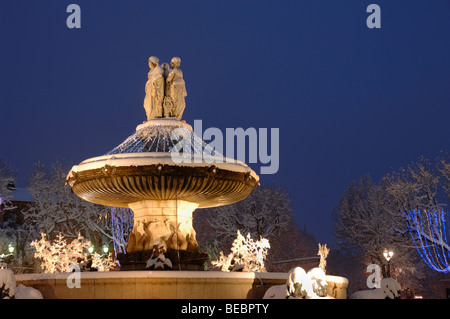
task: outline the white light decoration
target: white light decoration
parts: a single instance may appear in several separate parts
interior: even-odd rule
[[[242,236],[239,230],[237,232],[237,236],[232,245],[231,252],[226,258],[221,250],[219,258],[217,261],[213,261],[212,264],[217,267],[220,267],[222,271],[229,271],[260,272],[264,272],[265,270],[264,264],[270,245],[268,240],[264,238],[260,238],[260,241],[254,242],[249,233],[246,237]]]

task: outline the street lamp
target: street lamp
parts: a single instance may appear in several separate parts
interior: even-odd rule
[[[392,276],[390,274],[390,261],[392,258],[394,254],[393,251],[392,251],[385,249],[383,253],[383,255],[386,260],[388,264],[387,271],[387,277],[388,277]]]
[[[102,257],[108,253],[109,249],[110,248],[106,245],[104,245],[102,246],[102,250],[103,254]],[[94,253],[95,248],[94,246],[90,246],[89,248],[88,246],[88,251],[92,256],[93,251]]]

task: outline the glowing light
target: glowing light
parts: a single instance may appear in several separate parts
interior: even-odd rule
[[[407,222],[407,227],[410,233],[417,251],[426,264],[431,268],[439,272],[450,273],[450,247],[447,242],[445,212],[431,211],[424,212],[414,210],[412,211],[408,211],[405,215]]]
[[[384,256],[386,260],[387,261],[389,262],[392,258],[394,254],[392,251],[388,251],[386,248],[383,253]]]

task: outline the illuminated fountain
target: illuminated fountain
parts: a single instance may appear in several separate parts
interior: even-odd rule
[[[200,253],[196,238],[196,233],[192,225],[192,213],[196,208],[212,207],[231,204],[246,198],[259,183],[259,176],[244,163],[223,157],[194,134],[191,126],[180,119],[184,108],[185,87],[177,58],[172,59],[172,70],[164,70],[158,66],[157,58],[151,57],[149,63],[151,69],[146,87],[146,96],[144,102],[148,121],[136,127],[136,132],[115,148],[105,155],[88,159],[73,167],[67,177],[67,183],[77,195],[86,200],[98,204],[119,207],[130,208],[134,213],[134,225],[126,247],[126,254],[118,254],[122,269],[145,269],[146,262],[151,256],[155,245],[163,245],[166,249],[165,255],[171,260],[175,269],[200,269],[207,257],[206,253]]]
[[[268,289],[275,285],[286,289],[288,273],[200,271],[190,271],[200,269],[207,257],[205,253],[200,252],[192,222],[192,213],[196,208],[213,207],[231,204],[246,198],[259,183],[259,176],[244,163],[224,157],[213,149],[194,134],[191,126],[181,119],[185,108],[186,91],[178,57],[172,60],[171,70],[166,63],[164,68],[159,66],[157,57],[149,57],[149,70],[144,106],[147,116],[147,121],[137,126],[136,131],[117,147],[104,155],[88,159],[73,167],[67,175],[67,183],[77,195],[86,200],[98,204],[131,209],[134,213],[134,226],[129,236],[125,254],[117,254],[123,271],[16,275],[17,282],[38,289],[46,299],[102,299],[106,298],[123,299],[152,298],[175,299],[229,299],[262,298]],[[347,278],[326,275],[327,295],[337,298],[346,298]],[[162,248],[174,271],[133,271],[146,269],[155,252],[160,253]],[[72,289],[68,287],[68,280],[79,275],[80,288]]]

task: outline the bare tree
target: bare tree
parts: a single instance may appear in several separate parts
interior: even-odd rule
[[[416,271],[415,263],[416,255],[409,236],[406,232],[405,220],[396,207],[393,198],[387,191],[385,183],[374,184],[370,176],[366,175],[357,182],[353,181],[343,195],[338,206],[334,211],[335,227],[335,234],[338,240],[338,244],[345,250],[365,261],[365,265],[376,264],[382,266],[386,264],[383,255],[384,249],[392,249],[395,253],[395,269],[404,275],[408,276]]]
[[[3,214],[3,212],[10,209],[15,209],[11,203],[11,196],[15,186],[15,179],[13,169],[8,166],[7,164],[0,160],[0,214]]]
[[[214,217],[208,220],[215,232],[215,237],[219,242],[225,239],[235,238],[238,229],[245,236],[249,233],[258,240],[261,237],[270,239],[281,231],[285,229],[292,218],[292,210],[290,204],[290,199],[286,191],[273,187],[259,187],[254,189],[246,199],[231,205],[214,208],[212,214]]]
[[[446,159],[443,155],[442,157],[438,162],[437,167],[438,171],[442,174],[442,179],[443,187],[447,194],[447,196],[450,200],[450,159]]]
[[[383,179],[387,186],[387,190],[392,196],[398,212],[402,213],[411,210],[425,210],[423,211],[434,210],[441,211],[446,205],[443,201],[443,191],[441,179],[437,167],[431,164],[429,160],[422,158],[417,162],[411,163],[406,169],[402,168],[397,172],[386,175]]]
[[[32,268],[33,264],[32,251],[29,244],[35,235],[34,229],[26,224],[24,224],[19,213],[11,202],[15,188],[15,181],[14,170],[5,163],[0,160],[0,252],[6,252],[9,245],[12,245],[15,249],[13,253],[13,258],[9,261],[8,266],[10,268],[16,273],[24,272],[28,268]]]
[[[420,160],[387,175],[377,184],[373,183],[369,175],[364,177],[357,182],[352,182],[342,197],[340,202],[334,213],[335,221],[335,230],[340,246],[350,251],[353,256],[357,256],[369,263],[375,263],[381,265],[385,263],[382,253],[385,248],[394,250],[395,254],[392,261],[397,275],[402,275],[399,281],[404,281],[404,285],[414,289],[420,287],[417,279],[422,278],[426,270],[425,264],[441,272],[448,272],[450,268],[448,264],[438,262],[436,256],[441,256],[449,253],[450,249],[445,240],[446,236],[444,222],[446,215],[444,210],[448,201],[448,163],[443,157],[434,163],[422,158]],[[418,252],[425,256],[425,263],[421,261]],[[421,251],[424,242],[427,249]]]
[[[388,191],[393,197],[398,210],[405,217],[405,223],[412,238],[412,241],[422,256],[425,263],[434,270],[445,273],[450,273],[450,263],[447,258],[450,258],[450,247],[446,239],[447,235],[446,226],[447,214],[444,209],[447,205],[448,197],[448,165],[444,158],[438,159],[433,163],[426,159],[422,158],[417,162],[410,164],[406,170],[401,170],[400,173],[393,173],[384,178],[388,184]]]
[[[36,225],[38,232],[46,234],[51,239],[59,233],[68,238],[77,238],[79,233],[93,242],[110,243],[113,238],[111,232],[111,219],[107,218],[110,213],[111,208],[109,207],[98,205],[85,201],[74,194],[71,188],[65,185],[67,170],[64,169],[61,163],[57,162],[52,168],[51,172],[46,172],[41,164],[37,163],[31,175],[28,190],[34,199],[34,203],[26,210],[22,212],[26,222],[31,225]]]

